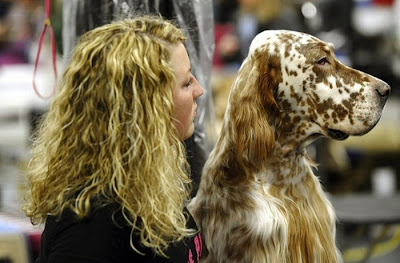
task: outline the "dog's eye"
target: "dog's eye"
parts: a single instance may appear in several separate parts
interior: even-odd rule
[[[322,65],[328,64],[329,63],[326,57],[324,57],[320,59],[317,61],[317,64]]]

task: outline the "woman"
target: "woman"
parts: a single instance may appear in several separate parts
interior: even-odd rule
[[[190,62],[183,42],[185,38],[182,32],[169,22],[156,17],[145,16],[111,23],[85,33],[80,39],[72,55],[71,61],[63,76],[60,89],[43,120],[34,145],[28,174],[30,189],[25,211],[34,223],[47,222],[43,233],[40,257],[36,262],[196,262],[201,258],[203,243],[192,218],[185,208],[190,192],[190,182],[183,141],[192,135],[194,128],[193,120],[196,116],[196,100],[205,92],[190,71]]]

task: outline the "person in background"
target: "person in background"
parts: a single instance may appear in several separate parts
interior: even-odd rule
[[[33,144],[32,157],[28,167],[29,190],[24,211],[33,223],[47,222],[42,236],[41,251],[36,263],[53,262],[85,263],[101,262],[199,262],[203,248],[202,239],[191,216],[184,206],[190,197],[190,177],[183,141],[193,134],[197,107],[196,100],[205,92],[192,74],[188,54],[183,44],[185,37],[181,30],[161,17],[140,16],[135,18],[119,20],[91,30],[81,36],[73,52],[69,63],[61,79],[58,93],[52,102],[48,111],[43,117]]]
[[[28,19],[26,17],[26,11],[23,6],[19,1],[11,0],[0,0],[0,67],[15,64],[29,63],[29,55],[28,53],[30,36]]]

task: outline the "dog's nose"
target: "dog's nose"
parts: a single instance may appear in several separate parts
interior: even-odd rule
[[[386,100],[388,97],[390,93],[391,88],[390,87],[388,84],[382,81],[375,87],[375,89],[377,93],[381,98]]]

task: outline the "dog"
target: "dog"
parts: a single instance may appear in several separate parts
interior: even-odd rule
[[[390,91],[389,85],[370,75],[344,65],[335,57],[333,45],[305,33],[282,30],[268,30],[258,34],[251,43],[248,56],[243,62],[232,85],[221,131],[215,147],[210,154],[203,170],[200,186],[196,196],[189,204],[189,208],[202,233],[208,252],[203,262],[212,263],[301,263],[343,262],[335,241],[335,227],[336,219],[334,210],[313,170],[316,165],[307,154],[306,147],[322,135],[341,141],[352,135],[364,135],[377,124]]]

